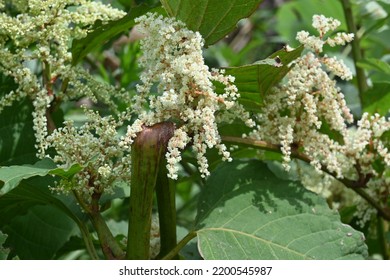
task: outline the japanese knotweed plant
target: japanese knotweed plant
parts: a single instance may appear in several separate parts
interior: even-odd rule
[[[245,187],[257,182],[267,185],[267,181],[278,182],[263,164],[257,165],[261,174],[265,169],[264,178],[250,177],[237,178],[237,185],[220,193],[217,201],[201,201],[195,226],[182,241],[177,242],[176,229],[175,186],[184,176],[180,166],[185,160],[182,153],[192,150],[201,181],[213,174],[206,154],[214,148],[223,161],[233,161],[225,142],[236,145],[243,144],[280,153],[283,167],[289,172],[292,165],[291,159],[296,158],[310,163],[318,176],[331,176],[360,195],[358,216],[365,222],[374,208],[385,219],[390,220],[388,208],[390,154],[389,139],[384,136],[390,129],[390,121],[383,116],[363,114],[361,120],[355,121],[346,104],[343,94],[335,79],[352,80],[352,73],[341,60],[323,54],[323,47],[343,45],[352,41],[355,34],[336,31],[341,22],[318,15],[313,16],[313,26],[319,34],[314,36],[305,31],[298,32],[297,39],[307,49],[301,57],[286,62],[274,57],[256,65],[261,69],[263,64],[271,68],[287,67],[288,73],[282,81],[275,79],[272,89],[265,96],[260,109],[254,111],[242,101],[237,79],[234,69],[209,69],[203,57],[205,41],[200,32],[188,27],[185,22],[176,19],[167,1],[162,1],[170,17],[155,13],[139,12],[139,18],[98,2],[79,0],[25,1],[0,1],[0,74],[14,81],[15,87],[0,98],[0,112],[20,99],[29,98],[33,105],[33,123],[38,157],[52,160],[56,167],[28,166],[17,182],[35,175],[57,175],[61,178],[49,186],[53,196],[51,202],[63,209],[69,209],[53,194],[72,195],[83,212],[70,216],[78,225],[90,256],[99,258],[85,222],[88,218],[92,225],[105,258],[122,259],[178,258],[180,250],[190,240],[198,234],[201,250],[205,251],[202,234],[207,233],[208,218],[213,216],[213,207],[231,195],[229,191],[246,194],[256,190],[245,191]],[[142,71],[134,94],[98,81],[86,70],[75,63],[71,46],[79,40],[95,36],[94,32],[111,21],[133,25],[144,35],[140,42],[141,54],[138,61]],[[86,97],[94,103],[103,102],[111,109],[111,115],[103,116],[84,106],[85,122],[78,126],[70,119],[56,126],[52,114],[65,102]],[[123,191],[123,186],[130,188],[127,236],[114,236],[103,215],[116,191]],[[249,132],[239,137],[223,136],[219,127],[238,122]],[[316,258],[316,254],[289,247],[293,242],[286,242],[282,256],[290,258]],[[254,198],[251,205],[231,215],[232,220],[254,206],[256,215],[264,210],[261,199]],[[17,188],[17,184],[0,172],[0,179],[6,182],[7,191]],[[333,231],[348,237],[352,236],[352,230],[341,226]],[[319,192],[313,185],[313,180],[302,175],[300,179],[307,187]],[[255,235],[262,228],[256,228],[244,236],[254,236],[257,242],[264,239]],[[127,108],[121,111],[114,100],[125,101]],[[247,229],[258,222],[250,220],[241,227]],[[356,247],[364,247],[360,234]],[[210,227],[214,230],[223,228],[230,220],[222,225]],[[334,219],[334,213],[329,211],[323,215]],[[302,209],[293,202],[292,212]],[[267,218],[278,209],[266,210]],[[316,214],[316,205],[310,205],[310,211]],[[158,216],[153,214],[156,199]],[[289,47],[285,47],[285,53],[295,52]],[[258,77],[247,83],[260,83]],[[237,166],[236,170],[245,169],[245,164]],[[349,254],[344,252],[334,257],[343,257]],[[289,186],[299,188],[297,184],[289,182]],[[295,250],[297,255],[287,253]],[[232,231],[242,230],[236,227]],[[228,181],[221,188],[228,186]]]

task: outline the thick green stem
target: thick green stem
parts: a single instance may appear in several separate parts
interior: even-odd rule
[[[72,191],[80,205],[87,214],[98,236],[103,253],[107,259],[123,259],[125,254],[115,239],[102,216],[100,212],[100,208],[99,204],[100,194],[93,194],[91,203],[85,203],[85,202],[77,191]],[[94,247],[90,238],[89,237],[88,230],[80,223],[80,228],[82,231],[84,241],[86,244],[87,249],[90,253],[92,258],[98,258]]]
[[[145,127],[137,136],[132,146],[131,189],[130,203],[129,224],[128,232],[127,255],[128,259],[150,259],[150,235],[153,200],[155,187],[162,158],[164,157],[169,139],[173,136],[174,130],[174,124],[166,122],[157,124],[151,127]]]
[[[121,248],[115,239],[102,216],[100,212],[100,208],[99,204],[100,194],[92,194],[92,201],[89,210],[88,215],[97,233],[103,253],[107,259],[123,259],[125,255],[124,251]]]
[[[77,222],[77,223],[81,233],[83,239],[86,246],[86,249],[89,254],[93,260],[98,260],[99,258],[94,246],[87,227],[80,221]]]
[[[351,4],[349,0],[343,0],[341,1],[343,8],[345,17],[348,29],[348,32],[353,33],[355,36],[354,40],[351,42],[352,48],[352,52],[356,74],[357,82],[359,93],[360,102],[362,102],[362,97],[364,93],[368,88],[366,76],[363,68],[359,67],[357,64],[362,58],[362,53],[360,47],[360,40],[354,20]]]
[[[75,221],[79,228],[86,247],[86,249],[89,254],[93,260],[97,260],[100,258],[99,257],[96,251],[91,238],[90,233],[86,225],[81,220],[74,216],[72,216],[74,221]],[[86,211],[88,210],[86,206],[79,195],[77,191],[73,190],[73,193],[77,201],[83,210]]]
[[[167,174],[166,164],[166,160],[162,160],[162,164],[161,164],[156,185],[156,193],[158,208],[159,217],[160,237],[160,252],[157,258],[164,256],[169,252],[177,245],[176,222],[176,216],[175,193],[175,186],[172,181],[168,179]]]
[[[103,253],[107,259],[113,260],[120,259],[124,259],[125,254],[115,239],[100,213],[101,212],[96,212],[89,215],[91,221],[97,233]]]

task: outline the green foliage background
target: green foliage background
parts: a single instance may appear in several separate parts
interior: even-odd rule
[[[330,209],[326,200],[307,190],[290,173],[288,180],[277,164],[281,156],[272,152],[258,153],[249,147],[240,147],[233,152],[234,163],[222,163],[214,150],[208,153],[212,174],[207,180],[202,179],[194,166],[195,160],[190,151],[183,154],[181,178],[176,184],[177,231],[179,239],[188,240],[198,236],[177,252],[182,258],[227,259],[361,259],[377,257],[387,258],[390,236],[388,221],[381,230],[379,218],[375,218],[362,229],[351,216],[357,208],[347,205],[339,213]],[[287,65],[301,54],[302,50],[295,41],[295,33],[300,30],[311,30],[312,14],[322,14],[342,20],[341,30],[346,30],[347,26],[340,0],[305,0],[283,1],[279,7],[272,1],[265,1],[258,8],[259,1],[238,0],[234,1],[197,1],[163,0],[161,7],[157,1],[105,1],[130,12],[124,19],[100,26],[86,38],[72,42],[73,63],[88,67],[97,80],[125,88],[134,93],[140,71],[136,61],[140,54],[138,41],[121,41],[120,35],[127,35],[134,24],[134,18],[149,11],[170,14],[186,22],[190,29],[199,31],[204,37],[208,46],[204,54],[209,67],[225,67],[228,74],[234,75],[242,97],[240,101],[249,111],[258,112],[269,89],[282,80],[289,69]],[[32,125],[32,106],[30,100],[22,100],[0,114],[0,166],[0,216],[0,259],[81,259],[90,258],[88,247],[97,251],[95,258],[104,258],[99,249],[99,241],[88,219],[72,197],[53,193],[48,187],[61,178],[70,178],[81,169],[77,163],[64,170],[48,160],[40,161],[36,158]],[[355,1],[354,14],[362,32],[361,45],[366,57],[357,63],[367,72],[372,83],[360,98],[356,78],[352,85],[341,83],[349,106],[358,118],[363,111],[388,115],[390,102],[389,31],[390,2],[386,1],[369,1],[386,16],[379,16],[361,1]],[[102,198],[103,216],[120,245],[126,240],[128,224],[129,186],[120,186],[115,194]],[[75,101],[61,106],[54,116],[57,127],[67,118],[81,124],[87,120]],[[240,135],[247,131],[237,123],[221,127],[221,135]],[[4,95],[16,86],[0,73],[0,95]],[[352,68],[353,61],[348,51],[338,52]],[[101,104],[92,104],[104,115],[111,112]],[[297,47],[292,53],[282,49],[285,43]],[[283,67],[274,64],[278,55]],[[122,111],[124,105],[118,100],[117,105]]]

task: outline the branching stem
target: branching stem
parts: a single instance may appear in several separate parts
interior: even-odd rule
[[[73,192],[77,200],[80,205],[87,214],[98,236],[103,253],[107,259],[123,259],[125,254],[123,250],[122,250],[112,234],[100,212],[100,208],[99,203],[100,195],[95,193],[92,197],[92,200],[90,204],[86,204],[82,198],[77,191]],[[97,257],[98,258],[93,246],[92,242],[88,234],[87,236],[83,236],[84,241],[88,250],[93,258]],[[84,233],[85,234],[89,233],[88,230]]]
[[[364,190],[370,178],[370,175],[363,176],[360,173],[358,180],[352,180],[345,178],[338,178],[336,174],[328,170],[325,165],[321,167],[322,171],[330,175],[341,182],[347,187],[354,191],[363,198],[378,211],[379,215],[386,220],[390,221],[390,211],[384,208]],[[257,140],[248,138],[244,138],[232,136],[222,136],[222,140],[225,142],[252,147],[259,149],[271,151],[281,153],[280,145],[272,144],[265,141]],[[310,157],[300,152],[296,149],[292,149],[291,153],[291,157],[299,159],[308,163],[312,162],[311,161]]]
[[[190,231],[173,249],[166,255],[161,259],[164,260],[170,260],[175,258],[183,247],[194,238],[198,235],[197,234],[196,231]]]
[[[86,246],[86,249],[92,260],[98,260],[99,258],[99,257],[96,251],[88,230],[88,229],[84,223],[80,221],[78,221],[77,224],[79,228],[84,242]]]

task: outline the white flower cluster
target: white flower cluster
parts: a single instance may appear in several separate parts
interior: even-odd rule
[[[46,109],[54,98],[64,99],[78,97],[85,95],[94,96],[106,102],[114,90],[107,87],[103,90],[95,85],[87,84],[85,77],[89,76],[84,72],[80,77],[81,69],[72,66],[72,55],[70,51],[72,40],[85,37],[94,23],[98,20],[105,22],[123,17],[125,13],[101,3],[87,0],[49,0],[45,1],[35,0],[22,1],[18,0],[13,0],[4,5],[4,0],[0,4],[0,8],[5,9],[0,14],[0,74],[12,78],[17,85],[16,89],[0,97],[0,113],[5,106],[11,106],[14,102],[27,96],[32,99],[35,108],[34,121],[38,151],[38,155],[42,157],[45,153],[45,145],[44,140],[47,133]],[[67,81],[67,91],[63,92],[55,87],[55,80]],[[15,10],[20,12],[15,16]],[[92,91],[94,94],[87,94]],[[7,10],[10,6],[11,10]]]
[[[301,43],[305,45],[305,47],[320,54],[323,50],[323,45],[327,44],[333,47],[337,45],[344,45],[352,41],[354,37],[353,33],[338,32],[334,37],[330,37],[325,40],[324,36],[331,31],[335,31],[341,24],[341,22],[335,19],[331,18],[327,18],[322,15],[313,15],[313,21],[312,25],[319,33],[319,37],[311,35],[306,31],[301,31],[297,33],[297,40]]]
[[[361,166],[360,172],[376,175],[371,166],[374,160],[380,159],[389,167],[389,161],[388,140],[383,140],[384,133],[389,130],[389,121],[377,115],[370,117],[365,113],[359,122],[356,130],[347,127],[347,124],[352,124],[354,120],[346,104],[343,94],[337,86],[336,81],[331,79],[326,71],[326,69],[334,75],[347,80],[352,79],[352,74],[343,63],[335,58],[330,58],[316,53],[308,52],[294,62],[292,69],[287,76],[287,81],[275,89],[266,99],[263,111],[258,117],[259,126],[250,136],[280,145],[284,158],[284,167],[288,169],[292,149],[299,150],[310,156],[312,165],[319,171],[324,167],[329,171],[334,173],[340,178],[357,176],[355,166]],[[340,23],[332,19],[327,19],[322,16],[313,16],[313,26],[317,28],[322,38],[309,36],[326,44],[328,40],[323,37],[329,31],[333,31]],[[306,40],[307,36],[302,36],[303,32],[299,32],[300,36],[296,37],[309,49],[321,49],[311,44],[314,39]],[[340,36],[336,34],[336,38],[348,37],[337,44],[343,44],[354,37],[350,35]]]
[[[362,173],[367,174],[378,175],[377,171],[373,170],[372,166],[376,161],[384,163],[382,168],[390,170],[390,137],[386,133],[390,132],[390,118],[387,119],[379,114],[375,114],[371,116],[367,113],[364,113],[361,119],[357,123],[357,129],[349,129],[348,132],[344,138],[345,152],[346,156],[353,158],[355,160],[354,164],[359,164]],[[383,173],[382,169],[381,173]]]
[[[225,76],[223,71],[211,70],[205,65],[202,54],[203,40],[200,34],[187,29],[183,23],[170,18],[165,18],[150,13],[137,19],[140,28],[147,36],[140,42],[143,53],[139,61],[144,70],[141,76],[142,84],[137,85],[137,90],[139,94],[135,99],[135,110],[139,116],[139,121],[131,126],[124,142],[130,143],[143,124],[147,126],[166,121],[173,121],[177,126],[174,135],[169,142],[167,154],[169,177],[177,179],[178,163],[181,159],[181,152],[190,142],[195,152],[200,171],[203,177],[209,175],[207,160],[205,156],[207,148],[216,147],[224,160],[231,160],[230,155],[220,137],[217,127],[217,123],[224,122],[230,122],[237,118],[241,119],[248,125],[254,125],[248,113],[239,105],[235,102],[239,96],[232,76]],[[217,94],[214,83],[223,85],[224,93]],[[153,86],[156,86],[157,93],[153,94]]]
[[[111,117],[102,117],[96,112],[85,110],[89,120],[85,124],[78,128],[74,126],[72,121],[67,121],[64,127],[56,129],[52,134],[47,137],[47,141],[49,148],[54,148],[56,153],[53,159],[58,164],[68,167],[76,163],[82,166],[82,170],[73,177],[71,183],[67,180],[63,180],[52,189],[59,192],[68,192],[72,190],[79,191],[86,200],[94,193],[110,192],[116,184],[122,181],[130,182],[130,173],[131,158],[128,149],[125,149],[119,145],[120,138],[117,132],[117,128],[123,125],[123,120],[129,117],[123,114],[119,120],[115,120]]]
[[[338,21],[320,16],[313,16],[313,26],[319,31],[320,37],[309,36],[306,32],[299,32],[297,38],[307,48],[316,52],[308,52],[295,61],[285,83],[274,89],[272,94],[267,95],[262,113],[257,116],[258,127],[248,136],[254,138],[280,145],[284,160],[283,164],[286,170],[290,169],[290,159],[292,150],[302,153],[308,156],[316,170],[321,174],[323,168],[332,173],[339,179],[357,180],[368,178],[367,187],[374,197],[379,197],[383,203],[387,203],[387,197],[382,199],[383,195],[390,193],[390,135],[390,118],[381,117],[377,114],[371,115],[364,113],[361,119],[353,126],[354,120],[346,104],[343,94],[336,84],[335,80],[331,79],[326,71],[344,80],[352,79],[352,74],[343,63],[335,58],[330,58],[320,54],[323,44],[336,45],[342,45],[354,38],[351,34],[337,33],[333,39],[325,39],[326,32],[332,31],[339,25]],[[360,199],[360,217],[368,217],[365,211],[372,212],[366,203]],[[308,177],[304,177],[306,186],[310,185]],[[317,184],[312,180],[312,189]],[[330,193],[322,190],[319,192],[328,194]]]

